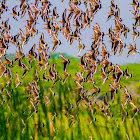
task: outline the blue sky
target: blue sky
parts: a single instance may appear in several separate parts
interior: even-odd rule
[[[118,0],[114,2],[117,4],[120,9],[120,16],[123,20],[122,23],[129,27],[130,31],[126,40],[123,36],[124,35],[121,36],[123,40],[127,45],[122,54],[119,58],[118,56],[118,52],[114,57],[113,53],[111,53],[111,57],[109,58],[114,64],[118,63],[119,64],[132,63],[136,62],[140,62],[140,53],[138,53],[132,56],[126,57],[128,51],[129,43],[134,44],[133,40],[132,31],[133,33],[132,24],[136,22],[135,21],[132,14],[131,14],[129,10],[133,10],[131,5],[129,4],[132,3],[132,0]],[[95,26],[96,21],[100,25],[101,29],[105,34],[108,33],[108,30],[110,26],[115,27],[113,18],[107,22],[106,21],[108,15],[107,11],[108,13],[110,10],[109,6],[110,4],[110,0],[101,0],[102,7],[97,13],[94,18],[90,29],[88,27],[84,30],[81,30],[81,34],[80,36],[82,40],[82,41],[85,45],[86,46],[84,50],[82,50],[81,55],[88,52],[87,50],[89,50],[91,46],[91,44],[93,40],[91,39],[93,32],[92,27]],[[11,26],[11,35],[14,35],[20,32],[19,29],[22,29],[25,33],[25,28],[26,22],[25,22],[28,18],[28,13],[26,13],[25,17],[21,20],[19,16],[17,21],[12,18],[11,11],[12,13],[12,8],[16,5],[20,6],[20,1],[12,0],[7,0],[6,5],[7,5],[9,10],[3,14],[1,20],[5,21],[8,17],[9,18],[9,22]],[[45,26],[43,21],[40,16],[39,18],[36,27],[39,31],[39,34],[34,37],[36,38],[31,38],[27,45],[24,46],[23,52],[26,54],[32,46],[34,44],[38,44],[42,32],[44,32],[45,38],[45,40],[50,48],[50,52],[53,46],[52,39],[53,38],[49,38],[48,32],[44,29]],[[77,47],[79,43],[78,41],[74,41],[74,42],[71,46],[66,40],[61,31],[58,36],[58,40],[59,38],[63,44],[57,47],[56,53],[66,53],[73,56],[77,57],[78,51],[78,47]],[[60,21],[62,16],[62,14],[65,8],[69,10],[68,1],[69,0],[64,0],[63,4],[60,0],[50,0],[53,5],[51,8],[52,9],[56,6],[57,6],[57,10],[60,17],[55,21]],[[108,50],[110,51],[111,45],[109,41],[109,37],[106,35],[104,38],[104,42],[106,45]],[[10,43],[10,46],[6,53],[15,53],[17,49],[15,46]],[[138,51],[140,52],[140,37],[138,37],[136,43]],[[86,10],[84,6],[83,1],[80,7],[84,12]],[[29,4],[34,2],[34,0],[29,0]],[[138,31],[140,31],[140,27],[137,27]],[[42,6],[40,2],[39,7]],[[100,46],[100,51],[101,49],[101,44]],[[19,10],[19,8],[16,9]],[[67,14],[68,16],[68,11]],[[72,22],[71,25],[73,24]]]

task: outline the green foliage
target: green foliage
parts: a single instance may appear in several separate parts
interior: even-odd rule
[[[37,110],[37,113],[29,108],[30,104],[28,98],[32,96],[27,93],[27,82],[32,83],[37,63],[38,62],[33,62],[33,67],[27,74],[23,79],[21,79],[23,72],[20,68],[16,67],[16,63],[11,69],[12,75],[14,76],[10,83],[8,87],[5,87],[7,79],[7,77],[0,78],[0,83],[5,83],[0,85],[0,125],[0,139],[14,139],[16,136],[16,139],[51,139],[55,138],[59,140],[60,139],[90,139],[88,138],[97,139],[139,139],[138,132],[140,132],[140,127],[139,114],[135,115],[135,117],[131,122],[130,119],[134,114],[130,113],[128,118],[122,123],[121,106],[121,97],[124,90],[119,90],[115,97],[115,102],[109,104],[111,105],[110,112],[112,113],[112,117],[106,118],[100,110],[94,113],[92,117],[88,107],[80,101],[79,106],[76,105],[76,101],[78,97],[78,95],[73,77],[77,71],[80,71],[80,66],[78,66],[79,60],[74,58],[70,57],[71,64],[68,68],[68,72],[72,75],[68,79],[64,86],[62,80],[58,82],[54,88],[51,87],[53,83],[52,81],[47,82],[45,81],[41,81],[44,70],[42,70],[39,74],[40,81],[37,82],[38,86],[40,87],[38,91],[39,93],[39,104],[35,106]],[[129,72],[133,74],[133,78],[127,80],[123,77],[121,81],[121,86],[127,85],[128,89],[132,83],[136,88],[136,92],[140,95],[140,83],[139,85],[140,77],[140,64],[128,64],[120,67],[124,70],[129,66]],[[96,81],[97,85],[101,90],[101,92],[91,99],[95,102],[97,100],[102,102],[102,100],[106,92],[108,92],[108,100],[110,100],[110,93],[108,84],[112,81],[108,80],[104,85],[101,84],[102,82],[100,78],[102,72],[98,71],[98,73],[92,78]],[[63,67],[62,60],[56,59],[58,55],[57,53],[56,55],[50,56],[54,58],[48,61],[50,65],[55,64],[57,65],[56,70],[63,80]],[[19,78],[21,83],[16,89],[14,85],[16,72],[20,73],[19,74]],[[83,83],[84,87],[89,91],[93,88],[91,83],[87,84]],[[45,105],[44,97],[47,96],[51,102]],[[30,68],[28,61],[24,57],[23,62]],[[140,104],[140,100],[134,98],[136,105]],[[128,104],[128,110],[132,113],[132,107]],[[11,97],[7,96],[7,91],[8,91]],[[55,94],[55,96],[52,94],[52,90]],[[49,65],[46,72],[48,73]],[[136,93],[132,97],[133,97]]]

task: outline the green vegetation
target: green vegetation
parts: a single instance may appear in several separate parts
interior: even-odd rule
[[[122,89],[119,89],[115,97],[115,102],[111,104],[110,97],[109,86],[107,85],[111,82],[110,78],[103,86],[102,84],[100,68],[97,73],[93,78],[97,85],[101,90],[101,92],[97,94],[91,99],[93,102],[98,101],[100,105],[103,103],[103,98],[107,91],[108,94],[108,100],[111,107],[109,112],[111,112],[110,117],[105,116],[100,110],[95,110],[92,117],[89,107],[84,104],[82,100],[80,101],[78,106],[76,105],[76,101],[79,95],[76,89],[76,85],[73,78],[77,71],[82,71],[78,63],[80,63],[79,59],[68,57],[71,61],[68,67],[68,73],[71,75],[63,86],[63,80],[60,80],[53,89],[52,87],[53,82],[51,80],[48,82],[41,80],[42,76],[45,71],[38,72],[39,78],[40,79],[37,83],[38,88],[39,96],[38,104],[34,102],[37,112],[34,111],[30,104],[29,99],[32,95],[28,94],[27,90],[27,86],[28,82],[32,83],[35,73],[35,69],[39,67],[37,67],[37,62],[33,61],[33,67],[27,74],[23,79],[21,79],[23,72],[21,69],[16,66],[18,62],[14,63],[14,67],[11,67],[11,71],[13,78],[8,86],[7,86],[8,77],[2,77],[0,80],[0,133],[0,139],[39,139],[49,140],[54,138],[58,140],[61,139],[76,139],[74,140],[95,139],[139,139],[140,125],[139,116],[138,112],[135,116],[130,122],[130,120],[134,115],[132,108],[129,103],[125,109],[130,113],[123,123],[122,119],[122,111],[121,104],[123,101],[123,88],[125,84],[129,90],[129,92],[132,96],[134,104],[139,107],[140,101],[140,64],[129,64],[121,66],[121,69],[124,70],[129,66],[129,72],[133,74],[133,77],[126,80],[123,76],[121,80]],[[64,75],[62,60],[58,58],[58,54],[56,54],[50,57],[53,59],[49,60],[49,65],[56,64],[56,70],[63,79]],[[21,84],[16,89],[15,84],[16,72],[18,72]],[[93,87],[91,83],[83,83],[84,87],[90,92]],[[50,102],[45,105],[44,97],[46,96],[49,98]],[[23,62],[30,68],[28,61],[24,57]],[[48,66],[46,71],[46,75],[48,75],[48,71],[50,66]],[[53,95],[52,91],[56,94]],[[94,103],[92,107],[95,107]],[[67,56],[64,54],[65,58]]]

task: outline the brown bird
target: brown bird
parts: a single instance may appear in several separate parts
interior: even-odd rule
[[[48,82],[49,80],[46,75],[46,71],[45,71],[42,77],[44,77],[40,80],[43,81],[44,81]]]
[[[27,9],[29,6],[27,2],[25,1],[27,0],[21,0],[24,2],[21,3],[19,12],[21,12],[21,18],[23,18],[25,16]]]
[[[79,57],[82,50],[83,49],[85,48],[85,45],[81,43],[83,42],[80,40],[79,41],[79,47],[78,45],[79,50],[78,55]]]
[[[57,19],[59,16],[57,12],[57,7],[54,7],[53,12],[53,14],[51,16],[55,19]]]
[[[3,33],[4,35],[5,31],[9,31],[11,28],[11,26],[9,24],[9,17],[3,24],[1,27],[2,28],[3,28],[2,34]]]
[[[36,21],[37,20],[40,13],[39,9],[36,7],[38,6],[33,3],[31,3],[32,8],[33,6],[34,11],[31,11],[34,13],[35,17]]]
[[[114,9],[118,9],[116,8],[119,6],[115,5],[114,0],[111,0],[111,7]]]
[[[130,54],[135,55],[133,54],[138,53],[136,48],[136,44],[135,42],[134,46],[129,43],[130,47],[128,48],[129,50],[127,56],[127,58]]]
[[[3,76],[6,70],[6,66],[4,65],[2,60],[0,58],[0,78]]]
[[[129,74],[128,66],[125,71],[124,75],[126,79],[131,78],[132,78],[133,75],[130,73]]]
[[[124,70],[123,72],[118,64],[116,64],[115,69],[114,75],[115,73],[116,75],[116,79],[117,77],[116,82],[118,82],[119,83],[122,76],[124,76]]]
[[[16,51],[16,53],[14,57],[16,57],[16,60],[19,60],[23,58],[24,56],[25,58],[25,54],[22,52],[22,48],[20,47],[18,47],[19,51]]]
[[[59,25],[57,21],[54,21],[55,25],[55,33],[57,37],[59,31],[61,31],[61,27]]]
[[[124,86],[124,99],[125,101],[124,106],[130,101],[132,100],[132,96],[128,93],[128,90],[126,86]]]
[[[32,95],[34,99],[34,100],[36,103],[37,104],[38,103],[39,95],[39,94],[35,86],[32,86]]]
[[[62,21],[58,21],[61,23],[62,23],[62,27],[64,28],[66,24],[66,13],[67,9],[65,9],[62,15]]]
[[[48,60],[48,56],[46,56],[45,52],[42,51],[39,55],[38,65],[39,67],[39,71],[42,71],[43,67],[45,71],[46,70],[48,65],[49,65]]]
[[[57,47],[57,45],[61,45],[61,41],[57,39],[56,35],[54,33],[53,36],[54,41],[51,43],[54,43],[54,45],[52,49],[51,53],[54,53]]]
[[[140,32],[138,32],[133,26],[133,33],[130,35],[133,35],[133,42],[135,42],[137,38],[140,34]]]
[[[121,104],[122,108],[122,119],[123,123],[128,116],[128,112],[125,111],[123,104]]]
[[[38,75],[38,71],[39,70],[35,69],[33,80],[36,82],[38,82],[40,79]]]
[[[49,74],[46,76],[50,78],[50,81],[51,79],[54,83],[55,76],[56,77],[52,70],[52,65],[49,70]]]
[[[126,46],[126,43],[124,43],[121,41],[120,40],[120,44],[117,46],[120,47],[118,56],[120,56],[122,53],[123,52],[123,48],[127,47]]]
[[[29,63],[32,69],[32,61],[36,59],[37,57],[37,53],[35,51],[35,43],[29,51],[27,55],[28,57],[27,58],[29,61]]]
[[[69,76],[70,76],[72,75],[68,74],[67,70],[66,73],[64,70],[64,74],[63,85],[64,85],[67,80]]]
[[[5,58],[6,62],[5,60],[4,65],[11,67],[13,67],[13,60],[11,60],[6,57]]]
[[[30,82],[28,82],[27,85],[26,89],[29,96],[31,94],[32,90],[32,86]]]
[[[21,86],[21,83],[19,79],[19,75],[16,71],[16,77],[15,84],[15,88],[17,88],[20,84]]]
[[[100,52],[101,54],[100,55],[102,56],[102,60],[109,58],[110,55],[108,51],[107,50],[106,46],[103,42],[102,45],[102,52]]]
[[[85,89],[84,86],[83,86],[77,81],[75,81],[75,82],[77,86],[77,88],[76,88],[78,92],[79,93],[80,93]]]
[[[114,17],[115,12],[114,8],[112,6],[108,6],[110,7],[110,12],[106,12],[109,14],[107,20],[108,22],[109,18],[110,20],[113,15]]]
[[[101,71],[102,75],[101,73],[102,84],[104,84],[108,78],[105,73],[104,69],[102,68],[101,67]]]
[[[81,0],[74,0],[71,2],[75,5],[80,5],[81,4]]]
[[[106,59],[105,59],[101,62],[100,63],[100,64],[103,69],[106,74],[107,72],[107,70],[110,64],[110,62]]]
[[[107,92],[104,96],[104,102],[103,106],[106,108],[110,107],[109,106],[107,98]]]
[[[130,4],[133,6],[133,10],[134,9],[138,6],[139,8],[139,1],[137,0],[133,0],[133,3]]]
[[[127,33],[130,32],[129,28],[125,26],[127,25],[124,25],[123,28],[122,32],[124,33],[124,37],[127,38]]]
[[[81,63],[77,65],[80,65],[82,69],[83,70],[87,69],[87,64],[85,60],[86,54],[86,52],[80,59]]]
[[[134,105],[134,104],[131,100],[130,102],[131,107],[132,105],[132,109],[134,113],[134,116],[129,120],[132,120],[137,113],[140,112],[140,109]]]
[[[117,89],[116,89],[111,85],[113,84],[109,84],[110,89],[109,90],[111,93],[111,97],[112,103],[114,103],[115,97],[115,93],[117,93]]]
[[[59,57],[63,60],[64,66],[64,72],[67,72],[67,68],[70,62],[70,60],[65,58],[62,54],[59,54]]]
[[[24,78],[27,73],[28,73],[30,69],[22,62],[22,59],[19,59],[19,63],[17,67],[20,67],[24,72],[22,75],[22,80]]]
[[[45,106],[49,103],[50,103],[50,98],[49,100],[48,96],[45,96],[44,98]]]
[[[14,12],[10,13],[12,14],[14,19],[17,20],[16,16],[19,16],[19,12],[16,12],[17,5],[13,7],[12,10]]]
[[[96,82],[94,82],[93,85],[93,89],[91,89],[92,95],[93,97],[95,94],[100,92],[100,87],[99,89],[96,85],[95,87]]]
[[[44,33],[42,32],[39,42],[39,45],[43,47],[44,49],[47,45],[44,40]]]
[[[69,14],[68,17],[69,21],[72,17],[75,11],[75,10],[71,2],[69,2],[69,7],[71,8],[67,10],[71,12]]]
[[[85,80],[83,77],[82,73],[81,72],[77,72],[75,75],[74,79],[73,77],[74,80],[79,82],[80,85],[82,85]]]

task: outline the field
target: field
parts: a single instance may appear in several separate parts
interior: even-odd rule
[[[33,96],[28,93],[28,82],[32,83],[35,78],[35,69],[38,68],[36,63],[37,62],[33,61],[33,67],[26,75],[23,79],[21,78],[23,73],[22,69],[15,66],[19,64],[16,62],[12,68],[11,66],[11,71],[13,78],[7,86],[8,77],[3,76],[0,80],[0,121],[1,122],[0,129],[0,139],[35,139],[76,139],[74,140],[90,139],[139,139],[140,127],[139,112],[135,115],[129,102],[125,107],[125,109],[128,113],[128,117],[123,110],[121,105],[123,102],[124,87],[125,85],[128,89],[130,95],[131,93],[133,101],[137,107],[139,107],[140,101],[140,64],[128,64],[120,66],[123,71],[129,66],[129,71],[133,76],[132,78],[128,78],[127,81],[123,76],[120,83],[122,87],[118,91],[115,95],[115,102],[113,103],[111,102],[109,88],[108,84],[112,82],[109,78],[103,86],[102,84],[100,68],[98,66],[98,71],[96,75],[93,76],[94,81],[96,81],[96,85],[102,90],[93,97],[90,98],[93,103],[97,101],[101,107],[103,103],[103,99],[105,94],[107,93],[108,102],[110,105],[110,110],[107,116],[94,104],[92,105],[93,109],[93,115],[91,115],[91,111],[89,106],[85,104],[81,99],[77,106],[77,101],[79,97],[76,85],[73,78],[77,71],[81,71],[79,59],[68,56],[64,54],[65,57],[70,59],[70,63],[68,67],[68,72],[70,75],[64,85],[63,84],[64,75],[62,59],[60,59],[58,54],[54,54],[49,61],[49,65],[46,71],[46,76],[48,71],[51,64],[56,64],[56,70],[61,78],[62,80],[58,81],[56,85],[52,88],[53,83],[51,80],[47,81],[42,81],[43,77],[42,76],[45,71],[38,72],[37,89],[39,96],[38,102],[34,102],[34,107],[30,104],[29,99]],[[88,94],[90,94],[90,90],[94,87],[91,83],[83,83],[84,86]],[[21,83],[16,89],[15,86],[15,79],[16,71],[19,75],[19,79]],[[23,63],[30,67],[29,63],[27,59],[23,58]]]

